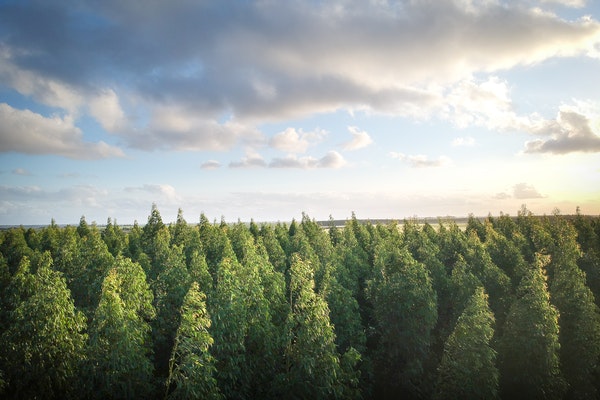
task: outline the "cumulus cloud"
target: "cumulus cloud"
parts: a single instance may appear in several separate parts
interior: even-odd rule
[[[144,150],[154,150],[158,149],[165,150],[188,151],[223,151],[228,150],[237,143],[258,143],[263,141],[263,135],[256,128],[230,120],[222,122],[196,114],[193,110],[183,106],[169,105],[171,106],[161,106],[153,108],[152,118],[146,125],[137,128],[133,127],[124,131],[123,136],[129,146]]]
[[[305,132],[301,129],[297,130],[290,127],[285,130],[274,135],[269,142],[270,146],[284,152],[297,154],[298,153],[305,153],[309,147],[320,142],[327,135],[326,131],[319,129],[313,131]]]
[[[113,157],[121,157],[125,155],[120,148],[108,144],[102,141],[96,142],[86,142],[80,129],[74,125],[72,117],[68,116],[63,117],[55,116],[48,118],[28,110],[18,110],[5,103],[0,103],[0,151],[5,152],[15,151],[30,154],[55,154],[74,159],[97,159]]]
[[[240,160],[242,161],[230,162],[229,167],[232,168],[263,168],[267,166],[266,162],[260,155],[256,154],[250,154]]]
[[[580,152],[595,153],[600,152],[600,134],[594,130],[588,116],[576,106],[562,106],[555,120],[543,121],[532,133],[545,137],[526,142],[525,147],[525,153],[538,153],[565,154],[575,152]]]
[[[213,160],[209,160],[201,164],[201,167],[202,169],[211,170],[217,169],[221,167],[221,163],[219,161]]]
[[[523,182],[516,184],[511,188],[509,192],[499,192],[492,198],[501,200],[508,199],[512,198],[522,200],[529,199],[533,199],[544,198],[545,196],[540,193],[533,185]]]
[[[346,165],[346,162],[342,155],[335,151],[329,151],[327,154],[319,159],[310,156],[304,157],[298,157],[294,155],[289,155],[283,158],[274,158],[269,165],[270,168],[295,168],[302,169],[325,168],[337,169]]]
[[[344,150],[352,151],[353,150],[357,150],[368,146],[373,143],[373,141],[369,134],[365,131],[358,128],[354,126],[349,126],[348,130],[352,136],[352,139],[343,145]]]
[[[424,155],[406,155],[402,153],[394,152],[390,152],[390,156],[395,159],[397,159],[408,164],[411,168],[441,167],[447,166],[452,163],[451,159],[445,156],[441,156],[436,159],[430,159]]]
[[[526,183],[519,183],[513,186],[513,194],[514,198],[519,199],[532,199],[545,197],[538,192],[534,186]]]
[[[489,1],[450,1],[376,2],[240,2],[227,0],[218,2],[145,3],[143,13],[136,3],[114,1],[86,2],[75,11],[65,2],[24,3],[14,2],[1,5],[0,24],[5,32],[0,50],[0,83],[40,103],[63,111],[76,119],[87,112],[107,131],[121,135],[128,146],[146,150],[224,150],[246,140],[263,140],[255,128],[265,122],[340,110],[364,110],[412,116],[427,115],[449,101],[458,125],[488,123],[494,127],[502,127],[511,110],[500,107],[497,114],[484,123],[472,107],[479,98],[489,115],[496,100],[503,100],[503,81],[490,81],[481,87],[457,86],[456,96],[473,99],[471,103],[445,98],[445,89],[472,76],[540,62],[553,57],[597,54],[600,41],[600,23],[589,18],[569,22],[548,11],[543,1],[536,9],[520,3]],[[297,131],[298,137],[281,137],[280,147],[297,155],[306,151],[306,139]],[[582,0],[552,0],[576,7]],[[231,121],[223,122],[222,115],[232,115]]]
[[[127,123],[125,114],[121,107],[117,94],[111,89],[104,89],[96,96],[91,98],[88,106],[91,114],[102,126],[106,130],[113,133],[118,132],[118,130],[126,127]]]

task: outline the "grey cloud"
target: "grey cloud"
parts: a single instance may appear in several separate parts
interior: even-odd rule
[[[137,113],[150,116],[150,125],[123,127],[103,118],[111,114],[121,118],[120,110],[94,106],[90,111],[110,130],[123,137],[130,146],[146,150],[161,149],[174,150],[225,149],[253,134],[251,129],[233,132],[218,122],[224,113],[248,124],[341,109],[365,109],[401,115],[416,115],[441,102],[439,94],[429,89],[428,83],[449,84],[480,71],[488,72],[541,61],[550,57],[584,54],[592,45],[600,41],[600,26],[597,21],[565,21],[549,13],[534,12],[524,6],[494,2],[474,2],[467,8],[462,1],[381,2],[376,5],[361,1],[335,2],[251,2],[230,0],[217,2],[140,2],[107,1],[7,3],[0,6],[0,41],[11,56],[3,62],[11,67],[0,78],[4,84],[48,104],[84,109],[92,93],[112,91],[120,96],[134,99],[137,106],[123,104],[123,121],[133,121]],[[197,123],[185,130],[159,124],[161,108],[167,104],[197,118]],[[40,80],[34,89],[24,86],[27,81],[16,70]],[[56,84],[64,89],[59,93],[51,93]],[[456,58],[457,47],[462,55]]]
[[[0,151],[5,152],[15,151],[30,154],[55,154],[74,159],[97,159],[113,157],[120,157],[125,156],[121,149],[103,142],[84,142],[81,130],[73,124],[72,118],[55,116],[47,118],[28,110],[18,110],[5,103],[0,103]]]
[[[580,152],[595,153],[600,152],[600,136],[594,133],[590,125],[589,119],[584,115],[575,111],[560,111],[559,116],[556,121],[550,121],[544,129],[540,129],[545,136],[550,136],[550,139],[538,139],[526,142],[525,149],[525,153],[540,153],[565,154],[575,152]]]
[[[201,164],[201,168],[204,169],[211,170],[220,168],[221,166],[220,162],[219,162],[215,160],[209,160]]]

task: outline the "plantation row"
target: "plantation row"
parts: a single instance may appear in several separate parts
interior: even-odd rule
[[[318,399],[403,398],[469,399],[474,398],[571,399],[598,398],[600,391],[600,218],[551,216],[538,218],[523,208],[514,219],[505,214],[482,221],[470,217],[465,231],[449,221],[434,226],[405,220],[404,225],[360,223],[353,214],[344,227],[323,229],[305,214],[300,222],[272,225],[212,223],[202,214],[198,224],[187,224],[180,210],[176,223],[165,225],[155,205],[145,225],[126,231],[110,220],[104,230],[87,224],[83,216],[78,227],[51,225],[39,230],[16,228],[0,232],[0,398]]]

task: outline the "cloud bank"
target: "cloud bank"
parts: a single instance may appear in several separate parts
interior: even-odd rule
[[[216,2],[155,2],[143,4],[110,0],[101,2],[85,1],[74,3],[36,1],[10,2],[0,5],[0,84],[57,111],[52,117],[24,109],[10,116],[12,105],[4,104],[2,112],[2,150],[36,154],[55,154],[72,158],[96,158],[122,156],[123,151],[110,144],[88,141],[78,122],[83,116],[93,118],[108,133],[116,136],[123,147],[145,150],[223,151],[240,144],[265,142],[264,134],[257,128],[262,123],[346,109],[420,117],[442,110],[459,125],[482,124],[496,130],[519,125],[518,117],[505,125],[513,115],[503,82],[493,79],[477,85],[470,78],[479,73],[487,74],[521,65],[531,65],[555,57],[598,56],[600,24],[591,18],[569,21],[554,15],[543,2],[531,7],[521,3],[446,1],[365,2],[359,1],[312,2],[299,0],[283,3],[275,2],[227,0]],[[549,139],[527,143],[527,152],[561,153],[589,145],[596,149],[596,140],[576,121],[564,114],[559,118],[572,126],[575,136],[556,132]],[[303,154],[317,140],[299,131],[285,131],[271,139],[272,147],[291,154]],[[30,128],[41,128],[56,140],[43,139],[41,145],[30,132],[23,139],[13,120],[18,117]],[[352,151],[368,145],[368,135],[351,131],[353,137],[343,148]],[[580,0],[559,1],[571,7],[582,6]]]

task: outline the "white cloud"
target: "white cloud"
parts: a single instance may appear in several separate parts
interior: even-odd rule
[[[37,101],[48,106],[55,107],[65,110],[72,115],[76,115],[79,109],[85,102],[84,96],[72,85],[66,82],[46,76],[23,68],[16,64],[14,58],[18,58],[25,55],[26,51],[16,51],[6,46],[0,45],[0,82],[27,96],[31,96]]]
[[[368,146],[373,143],[373,141],[369,134],[365,131],[358,128],[354,126],[348,126],[348,130],[352,136],[352,139],[343,145],[344,150],[352,151],[353,150],[357,150]]]
[[[251,154],[244,157],[239,161],[234,162],[230,162],[229,167],[232,168],[263,168],[267,166],[266,161],[259,155],[255,154]]]
[[[513,194],[514,198],[519,199],[530,199],[543,198],[544,196],[537,191],[534,186],[526,183],[519,183],[513,186]]]
[[[471,147],[475,145],[475,139],[472,137],[458,137],[452,140],[452,146],[457,147]]]
[[[327,135],[327,132],[323,130],[317,129],[313,131],[305,132],[301,129],[297,130],[290,127],[285,130],[274,135],[269,142],[270,146],[281,151],[294,154],[305,153],[309,147],[318,143]]]
[[[465,79],[452,86],[444,100],[444,116],[460,128],[465,128],[472,125],[482,126],[492,130],[505,130],[512,129],[528,122],[527,117],[519,117],[514,110],[510,94],[510,89],[507,82],[493,76],[480,83],[472,78]]]
[[[269,165],[270,168],[295,168],[302,169],[325,168],[337,169],[346,165],[346,162],[342,155],[335,151],[329,151],[327,154],[319,159],[309,156],[300,158],[294,155],[289,155],[283,158],[274,158]]]
[[[438,167],[443,167],[448,166],[452,163],[451,159],[446,156],[440,156],[439,158],[431,160],[425,155],[406,155],[402,153],[394,152],[389,152],[390,156],[401,161],[407,163],[411,167],[415,168]]]
[[[117,94],[111,89],[104,89],[96,96],[91,98],[88,105],[91,115],[109,132],[116,133],[120,129],[124,129],[127,125],[125,114],[120,105]]]
[[[95,159],[124,156],[122,150],[117,147],[108,144],[102,141],[98,142],[84,142],[81,130],[74,125],[73,118],[69,116],[62,117],[56,116],[48,118],[28,110],[18,110],[5,103],[0,103],[0,148],[2,152],[14,151],[30,154],[55,154],[74,159]]]
[[[577,152],[581,152],[596,153],[600,152],[600,118],[598,118],[598,108],[599,104],[580,102],[576,102],[576,105],[572,106],[563,105],[560,110],[555,120],[542,121],[530,132],[545,137],[542,139],[536,139],[525,143],[525,153],[539,153],[562,154]],[[591,121],[595,119],[595,124]]]
[[[346,161],[341,154],[335,151],[329,151],[325,156],[320,159],[317,165],[317,168],[328,168],[337,169],[342,167],[346,165]]]

